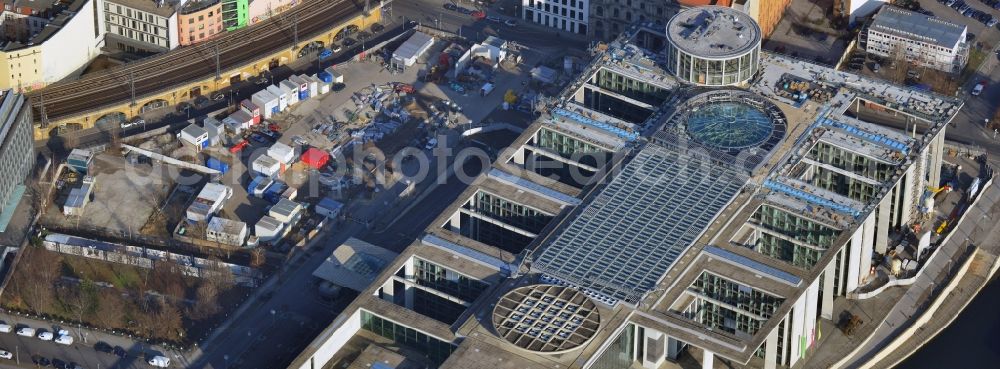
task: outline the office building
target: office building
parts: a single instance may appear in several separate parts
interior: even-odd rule
[[[791,0],[775,0],[771,1],[749,0],[678,0],[674,2],[656,2],[632,0],[591,0],[590,22],[591,36],[601,40],[610,40],[615,38],[630,25],[636,23],[642,23],[649,27],[660,27],[665,26],[667,20],[680,11],[684,9],[706,6],[718,6],[730,8],[739,11],[756,21],[759,27],[762,38],[768,38],[782,18]],[[652,51],[658,51],[657,47],[652,47]]]
[[[568,32],[582,34],[586,35],[588,31],[589,13],[589,0],[522,0],[522,18],[527,21],[536,23],[545,26]]]
[[[141,55],[167,51],[175,48],[180,45],[178,38],[178,21],[176,8],[182,6],[182,2],[174,1],[150,0],[105,0],[99,8],[98,13],[98,19],[101,29],[100,33],[104,35],[104,49]]]
[[[867,32],[866,52],[889,59],[898,60],[947,72],[960,72],[967,62],[969,49],[966,43],[967,26],[956,24],[934,17],[892,6],[883,6],[875,16]]]
[[[24,96],[7,89],[0,98],[0,143],[0,172],[4,173],[0,178],[0,232],[5,231],[17,206],[25,191],[25,180],[32,170],[35,161],[34,144],[32,132],[32,117],[29,106]]]
[[[761,51],[754,78],[732,86],[711,88],[695,84],[667,65],[665,56],[641,45],[668,42],[668,27],[639,27],[608,45],[518,139],[402,252],[292,363],[290,368],[347,367],[366,352],[386,351],[386,360],[403,360],[417,367],[459,368],[584,369],[663,368],[685,360],[712,369],[718,360],[730,367],[755,368],[801,367],[820,347],[818,325],[836,320],[834,304],[884,282],[871,272],[883,255],[905,248],[900,239],[911,225],[924,222],[918,202],[928,185],[940,182],[945,128],[962,106],[961,100],[910,89]],[[908,133],[857,118],[870,111],[891,111],[911,117],[917,129]],[[901,251],[895,258],[918,259]]]

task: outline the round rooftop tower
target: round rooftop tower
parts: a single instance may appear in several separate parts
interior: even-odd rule
[[[670,19],[666,27],[667,41],[667,67],[679,79],[703,86],[724,86],[741,84],[749,80],[759,65],[759,52],[761,44],[761,30],[758,24],[746,14],[730,8],[715,6],[703,6],[683,10]]]

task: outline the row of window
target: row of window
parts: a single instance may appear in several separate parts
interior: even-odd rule
[[[473,208],[480,213],[508,224],[536,234],[540,232],[549,222],[553,217],[532,208],[483,191],[479,191],[475,194],[474,203],[466,205],[466,208]]]
[[[561,7],[555,4],[552,4],[540,2],[536,4],[529,4],[529,7],[534,7],[540,11],[544,11],[558,16],[567,17],[571,19],[582,21],[584,20],[584,12],[571,9],[565,7]]]
[[[586,1],[582,0],[555,0],[551,1],[543,0],[537,0],[538,8],[541,8],[541,3],[546,5],[552,4],[553,6],[560,5],[560,4],[565,7],[580,9],[582,12],[586,5]],[[528,5],[530,7],[535,7],[536,1],[534,0],[529,0]]]
[[[113,9],[110,3],[105,3],[105,11],[116,15],[133,19],[141,22],[145,22],[163,27],[167,27],[167,20],[166,18],[143,12],[119,5],[115,5]]]
[[[877,41],[875,37],[886,39],[893,41],[900,42],[905,42],[909,44],[915,44],[923,48],[939,50],[940,51],[952,51],[953,48],[939,46],[939,45],[930,44],[922,41],[886,34],[878,32],[870,32],[868,42]]]
[[[451,295],[470,303],[476,299],[488,286],[486,283],[473,279],[444,267],[431,262],[415,257],[413,261],[414,265],[414,278],[417,284],[423,286]]]
[[[162,31],[162,33],[165,38],[168,33],[167,28],[157,26],[143,22],[139,22],[115,15],[106,14],[105,19],[108,25],[108,30],[112,29],[112,25],[129,28],[133,30],[138,31],[156,36],[160,36]]]
[[[361,313],[361,325],[363,329],[374,333],[391,340],[397,344],[406,346],[417,349],[411,352],[423,354],[431,361],[438,364],[443,363],[457,347],[449,342],[443,341],[416,330],[403,325],[362,310]]]

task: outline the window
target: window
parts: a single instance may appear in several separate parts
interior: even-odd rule
[[[194,23],[194,19],[193,18],[189,18],[188,22],[189,24],[193,24]]]

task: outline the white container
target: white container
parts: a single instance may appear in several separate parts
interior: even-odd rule
[[[316,80],[311,77],[307,75],[298,75],[299,79],[307,83],[310,97],[314,97],[318,95],[318,84]]]
[[[267,151],[267,155],[275,159],[279,162],[287,165],[292,163],[296,157],[295,153],[293,148],[285,144],[278,142],[271,146]]]
[[[284,90],[274,85],[272,85],[267,87],[266,91],[274,96],[278,98],[279,104],[279,111],[283,112],[287,109],[289,104],[287,95]]]
[[[295,105],[300,101],[299,96],[299,86],[298,84],[288,80],[284,80],[279,83],[279,87],[285,94],[289,106]]]
[[[343,73],[342,73],[331,66],[324,70],[332,76],[332,83],[344,83],[344,77]]]
[[[330,84],[323,81],[318,77],[315,75],[313,75],[309,78],[311,78],[317,83],[318,89],[318,93],[321,94],[325,94],[329,92],[330,90]]]
[[[261,155],[255,159],[252,164],[252,169],[256,172],[261,174],[265,176],[272,177],[276,175],[280,172],[281,168],[281,164],[278,160],[267,155]]]
[[[274,115],[281,112],[280,102],[278,97],[266,90],[262,90],[252,95],[251,102],[259,108],[264,119],[269,119]]]

